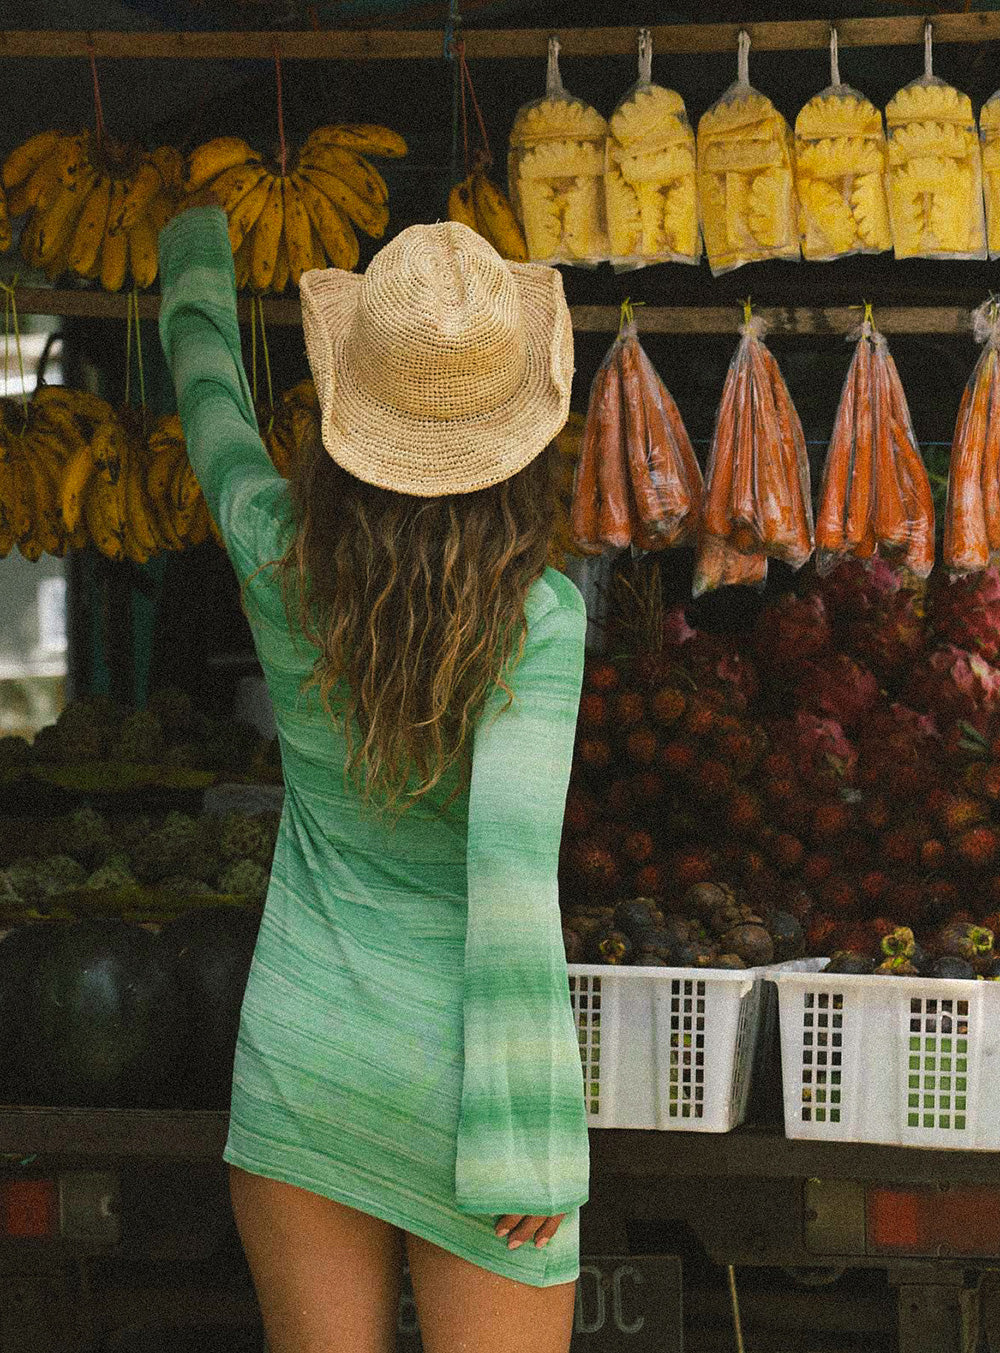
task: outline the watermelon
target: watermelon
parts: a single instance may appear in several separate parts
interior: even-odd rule
[[[88,917],[65,925],[54,936],[29,977],[23,1054],[33,1103],[53,1106],[154,1108],[173,1107],[176,1082],[184,1054],[185,1011],[174,969],[154,934],[118,917]]]
[[[67,922],[37,921],[19,924],[8,930],[0,941],[0,1103],[27,1103],[22,1053],[29,996],[29,978],[57,932]]]
[[[158,938],[161,946],[172,958],[188,1015],[185,1036],[188,1051],[179,1091],[181,1107],[228,1110],[240,1013],[260,923],[260,912],[225,904],[191,909],[164,925]]]

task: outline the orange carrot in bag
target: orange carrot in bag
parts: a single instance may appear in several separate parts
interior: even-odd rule
[[[885,358],[886,354],[884,339],[877,335],[872,356],[872,385],[874,397],[873,428],[873,456],[874,482],[872,500],[872,521],[875,537],[879,544],[894,547],[906,545],[910,532],[909,521],[905,507],[896,456],[901,454],[894,432],[889,379]]]
[[[699,541],[695,564],[693,591],[694,598],[722,586],[734,585],[761,586],[766,579],[768,564],[767,556],[759,549],[754,553],[746,553],[736,550],[726,540],[703,531]]]
[[[985,425],[990,383],[984,376],[996,360],[996,353],[989,348],[980,359],[963,395],[952,445],[946,506],[943,551],[944,561],[950,569],[961,572],[977,571],[988,566],[989,548],[982,488],[982,473],[985,445]]]
[[[761,345],[766,370],[768,375],[779,435],[780,467],[785,483],[785,501],[788,513],[788,532],[780,556],[794,568],[802,566],[813,553],[814,540],[808,458],[801,422],[791,400],[776,360],[768,348]]]
[[[638,354],[648,434],[648,447],[651,473],[661,500],[670,544],[677,545],[687,540],[696,528],[700,510],[702,491],[702,476],[689,439],[673,400],[648,357],[639,344]],[[679,427],[683,441],[676,435]]]
[[[703,502],[704,506],[703,518],[705,528],[710,534],[720,537],[727,536],[732,526],[731,500],[737,428],[737,391],[739,374],[744,364],[738,360],[740,353],[738,349],[737,357],[731,362],[725,381],[718,411],[708,461]]]
[[[988,545],[991,557],[1000,550],[1000,374],[994,361],[990,378],[991,391],[987,421],[987,433],[981,475],[981,488]]]
[[[856,345],[844,384],[825,461],[815,531],[818,570],[821,574],[828,571],[845,551],[849,472],[854,448],[856,368],[862,337]]]
[[[893,434],[897,469],[908,530],[903,564],[917,577],[926,578],[933,568],[935,548],[935,512],[931,484],[913,430],[906,399],[894,360],[886,347],[884,353],[884,369],[889,384]]]
[[[754,527],[758,540],[768,554],[778,553],[791,533],[791,515],[782,463],[781,439],[773,397],[773,391],[760,342],[750,341],[750,365],[753,409]]]
[[[849,474],[845,542],[848,553],[864,557],[874,553],[875,542],[871,519],[871,499],[873,463],[872,390],[872,362],[870,341],[866,335],[859,344],[854,403],[855,409],[855,432],[853,453]]]
[[[598,370],[592,384],[587,414],[581,439],[581,448],[575,472],[570,518],[570,528],[574,545],[584,554],[596,555],[602,552],[598,531],[599,487],[599,469],[601,450],[601,428],[598,412],[604,398],[603,387],[608,377],[608,365],[606,361]]]
[[[625,412],[622,406],[622,393],[618,363],[613,357],[609,364],[608,376],[601,389],[602,398],[598,406],[598,415],[601,432],[598,478],[600,497],[598,516],[598,537],[603,545],[613,548],[626,548],[631,542],[632,536],[630,523],[629,498],[625,456]]]
[[[736,404],[736,438],[733,467],[733,479],[730,500],[730,536],[739,526],[749,533],[754,542],[759,544],[759,532],[755,478],[755,399],[750,355],[751,341],[746,337],[737,381]]]
[[[643,536],[643,548],[662,548],[666,543],[667,526],[662,502],[652,477],[648,457],[648,431],[643,394],[641,373],[636,352],[638,343],[634,336],[626,335],[618,344],[617,360],[619,371],[624,418],[625,450],[629,486]]]

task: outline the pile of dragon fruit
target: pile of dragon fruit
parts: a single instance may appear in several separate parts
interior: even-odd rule
[[[677,912],[693,884],[724,883],[750,912],[788,912],[801,922],[807,955],[853,954],[883,958],[885,938],[907,927],[929,951],[942,933],[996,931],[1000,949],[1000,573],[996,568],[952,582],[942,570],[915,592],[877,558],[869,564],[845,563],[824,578],[804,569],[797,589],[764,606],[752,630],[737,638],[698,632],[679,607],[665,612],[660,651],[587,659],[559,869],[563,909],[609,906],[631,898],[651,898],[664,913]]]

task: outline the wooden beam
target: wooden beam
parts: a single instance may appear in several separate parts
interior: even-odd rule
[[[98,59],[159,59],[272,60],[275,50],[286,59],[355,60],[442,59],[443,30],[341,30],[172,32],[162,31],[78,31],[54,30],[0,30],[0,57],[87,57],[90,42]],[[831,24],[828,19],[652,26],[651,31],[655,55],[727,52],[735,51],[740,27],[749,33],[753,50],[819,50],[828,48]],[[918,46],[922,42],[925,21],[932,22],[935,44],[1000,41],[1000,11],[835,20],[840,47]],[[549,28],[490,29],[465,28],[463,34],[469,59],[538,58],[546,56]],[[557,29],[563,56],[635,56],[637,26]]]
[[[17,288],[15,295],[18,313],[75,316],[126,320],[128,295],[84,289]],[[667,334],[736,334],[742,322],[742,306],[736,304],[725,306],[640,306],[635,309],[640,332]],[[860,324],[862,311],[859,307],[762,307],[754,309],[766,322],[768,333],[795,335],[845,335]],[[959,306],[888,306],[875,309],[877,327],[887,334],[971,334],[971,308]],[[578,305],[570,307],[574,330],[581,333],[614,333],[619,327],[620,311],[617,306]],[[297,295],[263,298],[265,324],[279,326],[300,326],[302,310]],[[139,317],[154,320],[159,315],[160,295],[147,293],[139,295]],[[245,323],[250,323],[251,297],[242,294],[238,299],[238,318]]]

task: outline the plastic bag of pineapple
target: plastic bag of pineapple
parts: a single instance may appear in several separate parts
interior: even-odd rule
[[[799,230],[803,256],[808,260],[825,261],[857,253],[878,253],[893,247],[885,188],[886,144],[881,113],[863,94],[840,82],[836,29],[831,29],[831,84],[804,105],[795,122],[795,178],[799,209]]]
[[[1000,257],[1000,89],[983,104],[979,120],[988,253],[991,260]]]
[[[712,272],[715,276],[749,262],[773,258],[797,260],[800,256],[792,164],[792,131],[784,117],[748,82],[749,35],[739,32],[738,78],[700,119],[697,132],[697,174],[699,203],[705,246]]]
[[[931,73],[931,24],[925,24],[925,74],[898,91],[886,108],[888,143],[888,197],[895,258],[920,257],[959,259],[983,259],[987,257],[982,187],[982,157],[970,98]]]
[[[605,142],[608,130],[607,122],[594,108],[568,94],[563,87],[558,64],[559,42],[554,36],[549,39],[546,97],[521,106],[515,118],[509,142],[508,174],[512,203],[524,230],[529,257],[533,261],[593,266],[609,257],[604,198]]]
[[[669,261],[697,264],[702,256],[697,211],[694,133],[688,121],[682,96],[651,81],[652,43],[648,28],[639,30],[639,78],[615,109],[609,122],[604,183],[611,262],[618,271]]]

